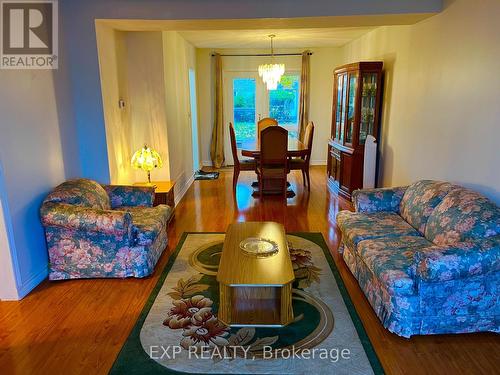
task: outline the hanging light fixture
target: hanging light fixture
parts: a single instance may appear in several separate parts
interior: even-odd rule
[[[276,90],[279,82],[281,78],[285,71],[285,64],[275,64],[274,61],[273,38],[276,36],[273,34],[269,35],[271,47],[271,60],[272,60],[270,64],[263,64],[259,65],[258,70],[259,75],[262,79],[265,84],[266,84],[267,90]]]

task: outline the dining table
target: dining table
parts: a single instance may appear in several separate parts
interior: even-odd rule
[[[298,139],[289,135],[288,139],[287,156],[290,157],[301,157],[307,155],[307,146]],[[242,141],[238,148],[242,151],[241,152],[242,156],[254,158],[260,158],[260,142],[256,139]]]
[[[260,142],[256,139],[242,141],[238,146],[238,150],[239,148],[242,156],[247,157],[258,159],[260,158]],[[307,146],[297,138],[290,136],[288,138],[287,157],[302,157],[307,155]],[[263,194],[275,194],[280,192],[280,190],[272,189],[268,190],[264,190]],[[287,197],[292,197],[296,195],[293,189],[289,188],[287,192]],[[252,195],[255,197],[259,197],[259,191],[255,190]],[[251,184],[254,187],[258,187],[258,181]]]

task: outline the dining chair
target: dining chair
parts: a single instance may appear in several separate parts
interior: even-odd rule
[[[278,126],[278,122],[277,120],[272,118],[267,117],[258,121],[257,126],[257,139],[259,143],[260,141],[260,135],[263,130],[271,126]]]
[[[233,169],[233,191],[236,191],[237,181],[241,170],[242,171],[256,171],[256,164],[255,160],[251,159],[244,159],[240,160],[238,156],[238,152],[237,148],[235,132],[234,127],[232,123],[229,124],[230,132],[230,136],[231,148],[233,159],[234,166]]]
[[[270,126],[262,131],[260,142],[260,157],[257,170],[258,176],[260,198],[263,199],[264,184],[276,180],[281,181],[281,188],[283,192],[285,201],[286,203],[287,193],[287,187],[288,161],[287,155],[288,143],[288,131],[284,128],[276,126]]]
[[[311,120],[306,127],[304,135],[304,139],[303,143],[307,146],[307,151],[305,155],[301,157],[297,158],[291,158],[289,162],[289,166],[290,170],[302,170],[303,182],[304,186],[306,186],[306,178],[308,191],[310,191],[310,180],[309,171],[311,155],[313,139],[314,131],[314,124]]]

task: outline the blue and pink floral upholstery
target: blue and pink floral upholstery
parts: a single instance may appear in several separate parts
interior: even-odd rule
[[[153,207],[154,188],[123,186],[103,186],[94,181],[86,179],[78,179],[65,182],[54,189],[45,199],[40,210],[42,223],[44,225],[49,256],[49,279],[54,280],[78,278],[125,277],[144,277],[150,275],[167,244],[167,224],[172,212],[172,208],[164,205]]]
[[[500,332],[500,208],[488,199],[473,191],[445,182],[423,180],[404,188],[359,190],[353,193],[353,201],[356,212],[342,211],[337,215],[337,222],[342,234],[342,251],[344,260],[359,283],[371,305],[384,326],[392,332],[405,337],[414,335],[487,331]]]

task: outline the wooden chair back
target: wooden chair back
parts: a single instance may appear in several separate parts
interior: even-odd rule
[[[235,168],[239,168],[240,163],[239,161],[237,148],[235,132],[234,127],[232,123],[229,123],[230,138],[231,148],[233,159],[234,166]]]
[[[314,124],[311,120],[311,122],[309,122],[305,130],[304,137],[304,142],[302,142],[306,145],[307,149],[307,153],[304,160],[308,161],[310,160],[312,149],[314,130]]]
[[[258,121],[257,126],[257,138],[260,143],[260,136],[262,131],[267,128],[271,126],[278,126],[278,122],[277,120],[272,118],[267,117]]]
[[[286,170],[287,166],[288,132],[285,128],[277,126],[270,126],[262,131],[260,142],[260,163],[261,167],[273,167],[277,168],[282,167]]]

